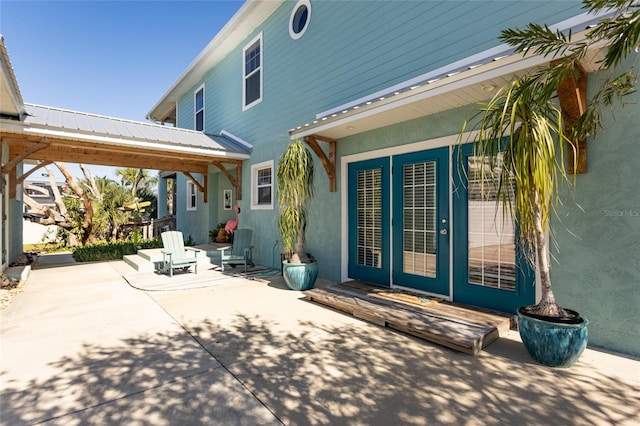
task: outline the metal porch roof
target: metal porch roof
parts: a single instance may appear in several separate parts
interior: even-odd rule
[[[452,109],[488,100],[495,92],[496,88],[506,86],[513,79],[550,60],[546,57],[516,53],[514,48],[505,44],[492,48],[390,87],[385,88],[366,96],[318,113],[313,121],[289,130],[292,139],[315,135],[334,140]],[[584,13],[551,26],[552,30],[584,32],[598,21],[613,15],[610,11],[598,15]],[[583,65],[589,72],[598,68],[597,61],[601,52],[594,51]]]
[[[11,118],[0,118],[0,137],[10,145],[10,159],[20,157],[24,160],[58,161],[124,167],[137,167],[149,169],[206,173],[209,165],[225,163],[238,163],[250,157],[252,145],[223,130],[218,136],[190,130],[127,120],[44,106],[25,104],[26,114],[23,120]]]

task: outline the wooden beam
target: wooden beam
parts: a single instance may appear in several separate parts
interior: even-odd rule
[[[198,189],[198,191],[202,192],[202,198],[205,203],[207,202],[207,191],[209,182],[206,177],[202,180],[204,180],[204,185],[199,182],[198,181],[191,173],[187,172],[182,172],[185,176],[189,178]],[[207,173],[205,173],[201,176],[207,176]]]
[[[587,74],[582,67],[578,65],[579,74],[574,77],[567,78],[557,87],[558,99],[564,118],[564,130],[569,135],[574,124],[586,110],[587,98],[586,92],[587,88]],[[569,173],[587,173],[587,142],[585,138],[581,140],[573,141],[573,144],[568,143],[567,168]]]
[[[316,135],[304,136],[304,140],[320,159],[327,174],[329,181],[329,188],[330,192],[336,192],[336,140]],[[318,143],[318,140],[329,144],[329,155],[327,155]]]
[[[208,202],[208,172],[207,172],[203,174],[203,202],[206,203]]]
[[[236,197],[237,200],[242,200],[242,169],[243,171],[242,161],[236,161]]]
[[[9,198],[12,199],[16,199],[17,193],[17,174],[16,169],[15,167],[5,172],[6,171],[1,172],[4,174],[8,174],[9,176]]]
[[[241,177],[242,173],[242,161],[235,161],[236,175],[235,177],[229,172],[222,162],[216,161],[212,163],[212,164],[222,171],[228,179],[231,184],[236,190],[236,200],[242,200],[242,181]]]
[[[16,166],[23,161],[30,155],[36,152],[45,148],[49,147],[49,144],[43,143],[36,143],[26,150],[18,154],[12,159],[1,167],[1,172],[4,174],[9,173],[10,170],[15,169]]]
[[[52,164],[52,161],[44,161],[39,163],[34,167],[25,173],[24,172],[21,176],[17,178],[17,184],[19,185],[23,183],[28,177],[36,171],[48,165]]]

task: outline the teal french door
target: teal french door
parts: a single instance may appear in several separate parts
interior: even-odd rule
[[[448,189],[449,173],[449,149],[446,147],[437,149],[393,156],[393,284],[427,292],[445,295],[449,295],[449,193]]]
[[[390,258],[389,254],[390,238],[390,204],[389,195],[391,166],[389,157],[383,157],[349,164],[348,171],[348,180],[349,184],[348,197],[349,260],[348,271],[350,277],[374,284],[385,286],[390,286]]]
[[[369,160],[349,164],[348,217],[349,241],[349,253],[348,272],[350,277],[383,286],[390,286],[392,280],[394,285],[445,295],[449,295],[449,245],[448,148],[438,149]]]
[[[451,297],[453,301],[505,312],[514,312],[518,307],[535,303],[534,274],[528,266],[517,246],[517,224],[496,200],[496,195],[490,183],[482,181],[486,175],[479,172],[491,166],[473,155],[472,146],[455,146],[450,160],[448,147],[368,160],[348,164],[348,181],[349,277],[383,286],[393,285]],[[450,174],[454,178],[450,191]],[[450,163],[454,165],[450,173]]]
[[[534,272],[528,266],[516,243],[517,235],[517,227],[510,214],[500,203],[496,203],[496,194],[493,185],[485,180],[486,173],[481,173],[481,169],[487,170],[491,166],[478,157],[474,157],[471,144],[454,149],[454,164],[460,164],[460,170],[454,170],[453,177],[454,190],[453,195],[454,255],[453,301],[500,311],[514,313],[518,307],[535,303]],[[504,183],[504,187],[511,187],[509,196],[513,197],[513,182]]]

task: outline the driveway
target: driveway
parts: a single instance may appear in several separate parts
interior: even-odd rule
[[[538,365],[528,357],[515,332],[492,344],[476,358],[397,333],[305,301],[300,293],[285,289],[280,277],[263,282],[240,279],[225,284],[189,290],[146,292],[131,288],[121,276],[130,269],[122,262],[68,265],[34,270],[14,303],[1,313],[0,422],[4,425],[37,424],[90,424],[177,425],[188,424],[275,425],[504,424],[565,424],[580,425],[637,424],[640,414],[640,361],[589,349],[572,369],[552,369]]]

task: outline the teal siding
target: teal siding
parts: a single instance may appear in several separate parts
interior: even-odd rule
[[[337,2],[313,1],[312,6],[312,19],[305,35],[299,40],[290,39],[287,29],[289,15],[294,2],[285,3],[259,28],[239,45],[236,50],[206,75],[206,131],[215,133],[224,128],[256,145],[270,144],[286,135],[289,129],[314,119],[315,114],[432,70],[497,45],[496,38],[502,28],[534,21],[554,23],[581,12],[577,1],[471,2],[448,1],[444,2]],[[261,31],[264,39],[263,60],[264,87],[263,102],[246,111],[242,112],[242,48]],[[178,126],[193,128],[193,91],[203,83],[199,82],[180,98],[178,110]]]

